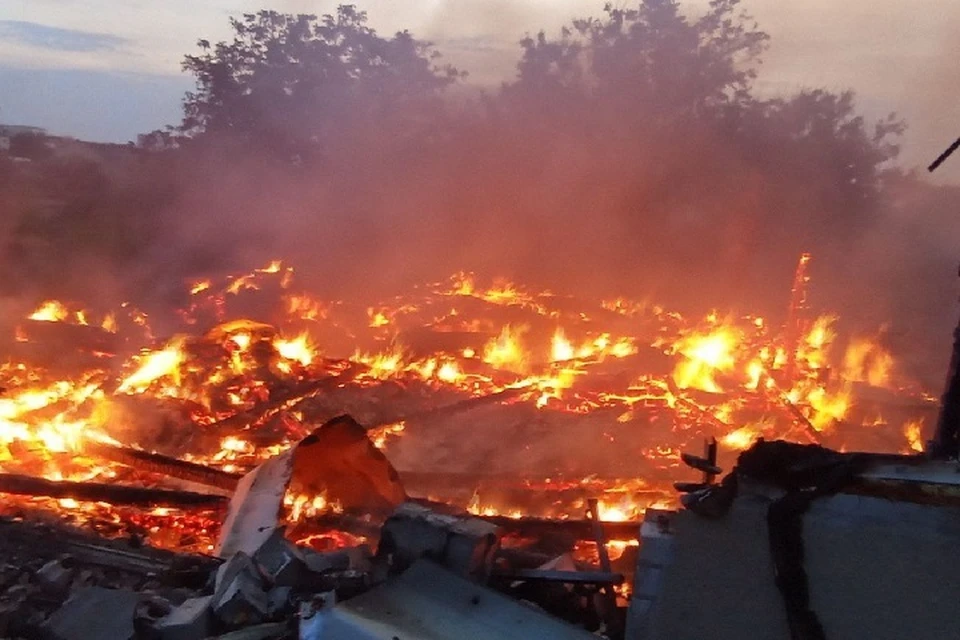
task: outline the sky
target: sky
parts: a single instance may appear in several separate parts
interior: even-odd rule
[[[0,123],[39,125],[53,132],[93,140],[121,142],[135,139],[137,134],[179,122],[182,94],[192,87],[192,79],[179,71],[183,54],[194,52],[197,39],[219,40],[229,38],[229,16],[262,9],[321,14],[333,11],[338,1],[292,0],[0,0]],[[925,166],[960,134],[960,4],[955,0],[742,0],[742,5],[772,37],[757,86],[765,93],[785,95],[804,88],[855,89],[863,111],[871,118],[895,111],[909,122],[901,161],[908,167]],[[433,41],[446,60],[470,72],[469,83],[490,86],[510,77],[519,54],[518,40],[541,29],[553,34],[572,18],[599,14],[605,0],[357,0],[356,4],[368,12],[371,25],[384,34],[408,28],[415,36]],[[953,160],[940,177],[960,183],[960,160]],[[690,13],[704,9],[708,0],[685,0]]]

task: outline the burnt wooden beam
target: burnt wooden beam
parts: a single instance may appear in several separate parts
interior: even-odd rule
[[[185,461],[173,457],[132,448],[102,443],[91,442],[84,445],[84,453],[140,470],[161,474],[165,476],[230,491],[234,491],[242,476],[199,464]]]
[[[0,474],[0,493],[108,503],[115,506],[156,507],[195,509],[203,508],[214,509],[225,508],[229,498],[219,495],[213,495],[182,491],[134,487],[122,485],[86,482],[52,481],[37,477],[14,474]]]

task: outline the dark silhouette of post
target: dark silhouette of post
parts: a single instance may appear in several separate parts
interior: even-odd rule
[[[930,451],[931,457],[945,459],[957,458],[960,453],[960,321],[958,325],[954,332],[954,343],[946,380],[945,388],[941,401],[941,407],[934,437]]]
[[[954,342],[943,395],[941,401],[941,407],[933,440],[929,448],[929,452],[932,457],[942,459],[950,459],[957,458],[960,453],[960,321],[954,333]],[[928,167],[928,171],[933,172],[952,154],[960,147],[960,137]]]

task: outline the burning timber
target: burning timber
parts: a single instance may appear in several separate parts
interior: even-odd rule
[[[636,637],[636,616],[654,579],[644,569],[651,527],[665,535],[692,512],[721,518],[745,497],[715,478],[761,438],[815,443],[838,450],[871,449],[893,457],[868,461],[924,469],[905,454],[919,450],[937,411],[935,399],[899,367],[894,348],[881,334],[850,334],[830,313],[814,314],[807,297],[809,255],[798,265],[783,329],[754,314],[688,318],[660,307],[626,300],[586,301],[500,282],[484,288],[465,273],[380,304],[322,301],[296,289],[292,269],[279,263],[219,282],[194,283],[175,337],[157,341],[147,316],[128,305],[112,310],[89,310],[70,302],[44,301],[17,329],[9,363],[0,368],[0,489],[10,526],[29,531],[38,524],[85,532],[88,541],[44,555],[23,544],[8,558],[19,585],[7,608],[28,613],[26,627],[13,626],[12,635],[74,638],[93,612],[110,609],[126,630],[141,637],[381,637],[415,637],[416,622],[429,619],[438,637]],[[903,474],[871,475],[858,468],[843,493],[939,504],[952,493],[936,481],[905,481]],[[112,562],[130,574],[123,580],[101,573],[97,562]],[[713,443],[702,457],[683,455],[705,439]],[[703,475],[692,483],[685,463]],[[663,510],[683,504],[688,510],[672,515]],[[399,607],[414,618],[391,615]]]

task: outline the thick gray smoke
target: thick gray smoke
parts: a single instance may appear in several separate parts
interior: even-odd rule
[[[8,300],[66,297],[104,302],[130,298],[151,309],[175,309],[188,279],[248,269],[274,258],[286,259],[317,295],[373,300],[405,286],[468,270],[560,290],[646,298],[693,312],[747,310],[781,320],[786,308],[793,271],[801,251],[814,253],[812,304],[845,315],[855,331],[877,331],[883,324],[895,348],[917,354],[923,374],[934,380],[943,367],[955,303],[955,263],[960,257],[960,191],[891,170],[890,136],[876,135],[851,96],[811,91],[773,102],[753,95],[750,71],[765,42],[731,0],[715,3],[734,26],[685,17],[673,2],[646,1],[637,15],[614,12],[568,36],[531,37],[519,51],[518,76],[503,87],[479,97],[454,85],[438,101],[413,101],[401,88],[420,69],[400,68],[382,91],[348,83],[331,89],[308,110],[289,111],[283,98],[265,91],[237,104],[245,120],[260,120],[271,137],[233,136],[225,128],[168,151],[137,150],[103,162],[48,161],[33,175],[23,177],[15,167],[3,167],[16,190],[6,189],[3,259]],[[319,157],[292,160],[261,140],[298,140],[319,132],[326,136]],[[31,203],[45,199],[52,209],[42,214]]]

